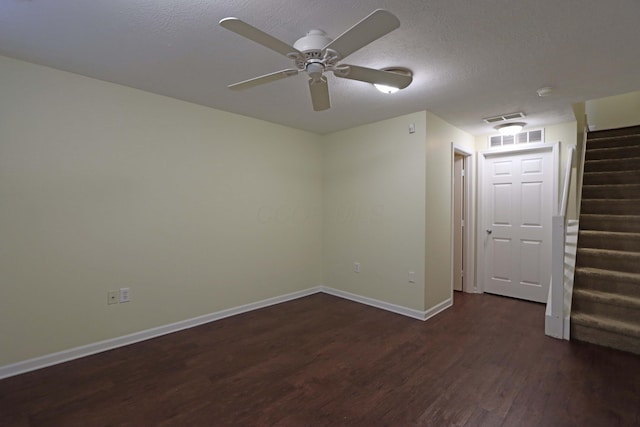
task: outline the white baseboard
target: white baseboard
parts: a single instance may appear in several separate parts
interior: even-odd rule
[[[452,299],[450,298],[426,311],[422,311],[409,308],[374,299],[351,293],[333,288],[322,286],[321,288],[322,292],[349,300],[392,312],[423,321],[428,319],[448,308],[452,306]]]
[[[420,320],[425,320],[425,312],[393,304],[344,291],[333,288],[323,286],[321,288],[322,292],[335,296],[356,302],[371,306]]]
[[[139,342],[193,327],[232,316],[296,299],[317,293],[322,291],[322,287],[318,286],[313,288],[263,300],[177,322],[114,338],[34,358],[0,367],[0,379],[9,377],[61,363]]]
[[[564,340],[570,340],[570,316],[565,316],[564,319],[564,334],[563,336]]]
[[[127,335],[53,353],[0,367],[0,379],[9,377],[87,356],[161,336],[229,317],[322,292],[339,297],[424,321],[452,306],[452,299],[448,299],[426,311],[421,311],[354,294],[336,289],[323,286],[318,286],[308,289],[232,308],[153,328]]]
[[[430,318],[435,316],[436,315],[453,306],[453,300],[454,299],[450,298],[446,300],[429,309],[424,312],[424,320],[428,320]]]

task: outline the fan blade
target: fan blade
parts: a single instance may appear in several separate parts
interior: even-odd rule
[[[377,9],[338,37],[330,43],[324,49],[331,49],[337,51],[342,59],[379,38],[392,31],[400,26],[400,21],[391,13],[383,9]]]
[[[392,72],[352,65],[341,64],[341,66],[347,67],[349,68],[344,71],[340,69],[334,71],[334,75],[338,77],[366,82],[374,84],[381,84],[402,89],[408,86],[412,81],[412,76],[408,75],[404,75]]]
[[[325,110],[330,108],[330,101],[327,81],[324,77],[318,81],[314,81],[313,79],[309,79],[309,85],[312,101],[314,111],[320,111]]]
[[[281,54],[288,57],[291,52],[302,56],[302,53],[293,47],[282,41],[250,25],[239,19],[233,17],[229,17],[221,20],[219,24],[223,27],[239,35],[249,39],[257,43]]]
[[[250,88],[266,83],[279,80],[288,77],[293,76],[298,74],[299,70],[295,69],[287,69],[265,75],[239,82],[228,86],[230,89],[237,90],[242,90]]]

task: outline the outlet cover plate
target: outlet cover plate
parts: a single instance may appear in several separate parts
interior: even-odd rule
[[[108,294],[108,299],[107,301],[108,305],[115,304],[116,304],[119,302],[118,293],[117,291],[109,291]]]

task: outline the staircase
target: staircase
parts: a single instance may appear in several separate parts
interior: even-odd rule
[[[585,158],[575,277],[571,313],[571,339],[585,341],[634,353],[640,354],[640,126],[593,132],[588,134]]]

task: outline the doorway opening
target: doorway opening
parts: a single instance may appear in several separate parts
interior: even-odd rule
[[[452,144],[452,237],[452,283],[451,287],[452,299],[454,298],[454,291],[472,293],[477,292],[475,281],[474,222],[475,215],[474,198],[473,152]]]

